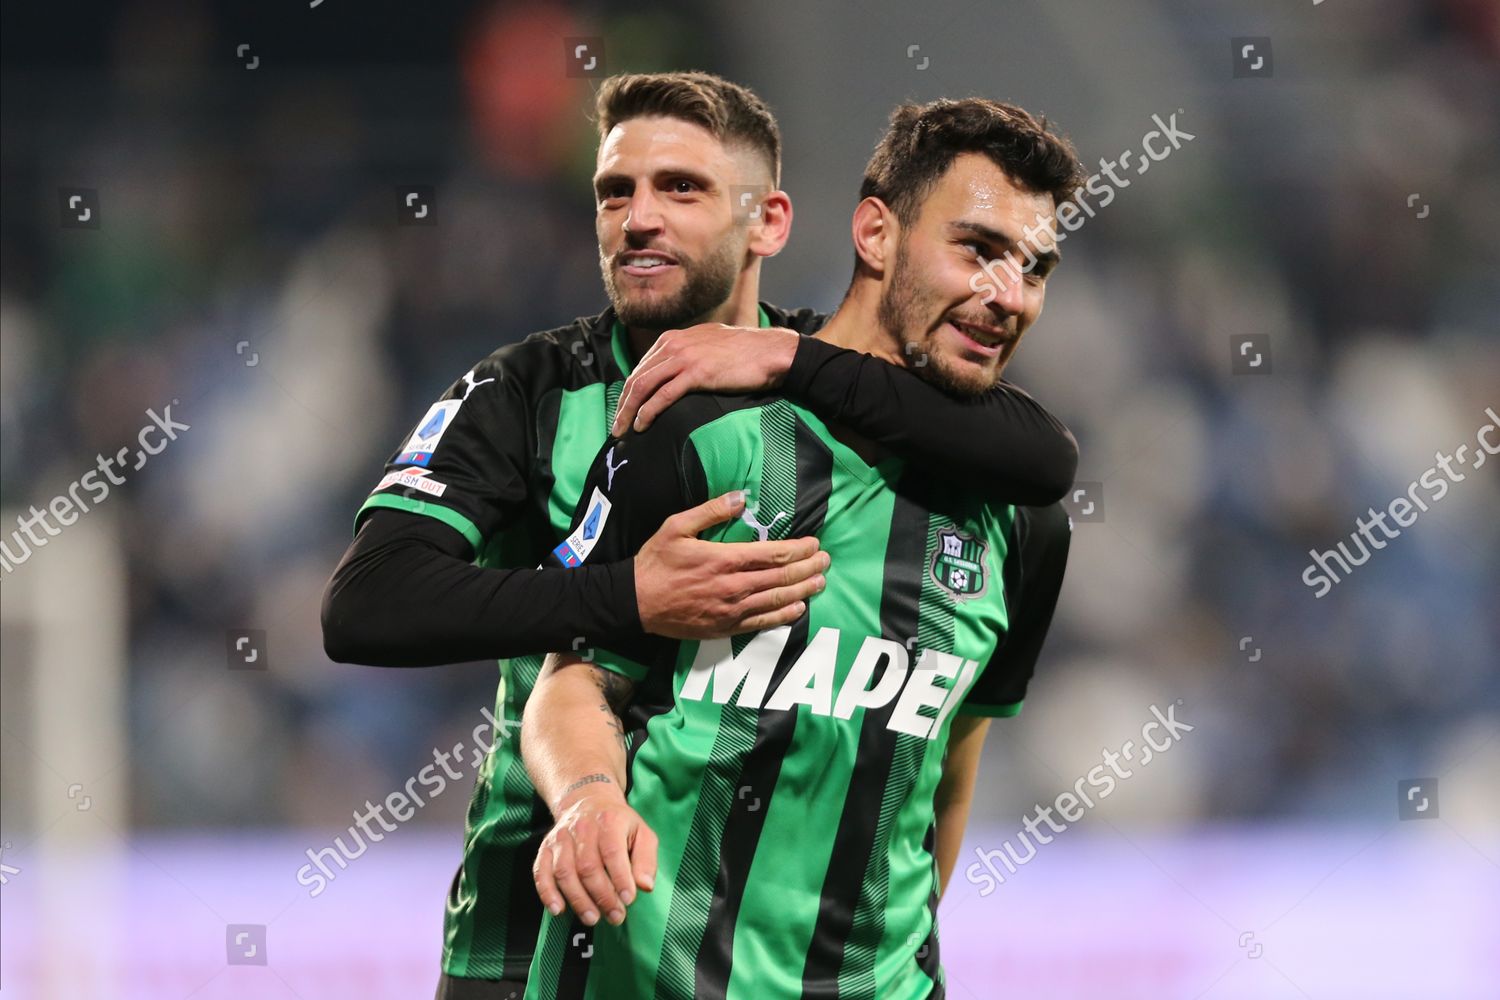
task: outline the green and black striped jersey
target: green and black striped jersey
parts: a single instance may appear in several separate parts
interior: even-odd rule
[[[665,412],[649,431],[606,443],[589,474],[569,536],[553,552],[558,566],[627,557],[655,532],[664,516],[734,489],[748,492],[745,516],[704,536],[732,541],[817,535],[832,558],[827,587],[795,624],[729,640],[677,642],[649,637],[609,649],[591,642],[575,651],[637,681],[627,714],[629,801],[661,839],[655,891],[638,895],[623,925],[586,928],[568,914],[545,917],[526,997],[541,998],[808,998],[917,1000],[944,994],[937,946],[934,796],[955,714],[1011,715],[1019,710],[1060,589],[1071,531],[1061,507],[1017,508],[973,496],[957,475],[944,482],[889,456],[871,465],[811,413],[782,399],[689,396]]]
[[[589,466],[606,437],[631,362],[625,330],[610,311],[499,349],[458,380],[412,430],[388,462],[384,478],[361,507],[358,519],[375,509],[389,508],[420,514],[446,523],[468,539],[482,567],[535,567],[566,532]],[[542,913],[531,877],[531,864],[552,821],[519,760],[519,728],[506,726],[480,767],[468,810],[462,860],[447,897],[442,968],[449,975],[467,978],[521,980],[527,975]],[[501,660],[495,715],[506,722],[518,722],[542,664],[540,654]],[[818,328],[824,317],[809,310],[790,313],[763,305],[759,323],[809,332]]]

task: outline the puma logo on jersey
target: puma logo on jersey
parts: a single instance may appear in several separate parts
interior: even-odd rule
[[[913,660],[901,643],[885,638],[865,636],[841,685],[835,686],[841,630],[822,626],[774,690],[768,691],[775,668],[790,636],[789,625],[759,632],[736,657],[728,639],[702,640],[679,695],[682,700],[714,702],[764,710],[793,710],[805,704],[813,714],[848,720],[857,708],[876,709],[895,702],[886,728],[930,740],[936,738],[953,709],[958,706],[978,675],[979,662],[936,649],[921,649]],[[937,709],[935,718],[921,713],[922,708]],[[883,661],[885,668],[876,679],[876,670]]]
[[[623,460],[617,464],[614,464],[614,447],[610,447],[605,457],[605,461],[607,473],[607,479],[606,490],[612,489],[613,480],[617,471],[627,464],[629,464],[629,460]]]
[[[475,381],[474,379],[475,371],[472,369],[465,373],[462,379],[465,385],[463,400],[467,400],[469,394],[480,385],[496,381],[493,377]]]
[[[776,523],[783,518],[789,516],[786,512],[778,512],[774,518],[767,524],[761,524],[758,520],[758,509],[747,508],[741,516],[741,521],[757,533],[759,541],[767,541],[769,532]]]

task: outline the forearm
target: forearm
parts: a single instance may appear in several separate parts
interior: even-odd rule
[[[953,721],[941,779],[934,800],[936,833],[935,856],[938,865],[940,894],[945,890],[955,865],[962,844],[973,796],[982,749],[989,725],[988,718],[961,713]]]
[[[626,761],[624,728],[616,712],[626,680],[576,658],[554,655],[549,656],[526,707],[522,729],[522,756],[527,770],[541,798],[557,818],[572,798],[582,793],[595,794],[614,790],[623,800],[626,787]]]
[[[593,564],[572,569],[497,569],[474,566],[457,550],[467,545],[445,526],[418,515],[378,511],[368,517],[325,590],[321,616],[326,654],[336,661],[385,666],[426,666],[504,657],[571,648],[579,636],[591,645],[617,643],[640,635],[632,561]]]
[[[945,799],[944,790],[940,787],[935,807],[936,817],[935,857],[938,865],[940,895],[944,892],[955,866],[964,835],[972,801],[972,789],[960,794],[949,793]]]
[[[913,462],[953,475],[961,473],[978,495],[1008,503],[1038,505],[1060,500],[1073,482],[1078,460],[1077,443],[1068,428],[1023,390],[1004,382],[983,395],[965,398],[950,395],[911,372],[870,356],[806,336],[799,343],[780,390],[827,420],[838,422]]]

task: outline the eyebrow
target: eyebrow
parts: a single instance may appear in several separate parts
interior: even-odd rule
[[[668,165],[654,170],[651,175],[656,179],[681,177],[692,181],[706,190],[713,190],[716,186],[712,178],[700,169],[678,165]],[[634,177],[618,171],[611,171],[596,176],[593,183],[596,195],[608,184],[617,182],[634,183]]]
[[[974,235],[995,246],[1009,249],[1019,247],[1019,242],[1009,235],[982,223],[965,220],[949,223],[948,228],[957,234],[967,234]],[[1056,249],[1046,250],[1039,250],[1033,247],[1029,252],[1037,261],[1036,270],[1046,273],[1053,269],[1060,263],[1061,255]]]

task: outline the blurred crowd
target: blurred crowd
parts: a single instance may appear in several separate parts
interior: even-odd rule
[[[1386,818],[1395,779],[1458,767],[1500,732],[1500,461],[1470,475],[1410,528],[1322,598],[1301,580],[1311,549],[1329,550],[1455,446],[1471,442],[1500,397],[1500,18],[1491,4],[1405,0],[1239,17],[1191,3],[1062,4],[973,31],[991,5],[939,5],[931,22],[893,3],[862,5],[861,19],[777,0],[750,14],[734,4],[480,4],[461,9],[340,10],[339,0],[287,14],[217,3],[127,2],[63,23],[54,11],[5,12],[0,318],[0,490],[7,513],[40,503],[136,436],[147,409],[169,403],[191,429],[101,507],[127,563],[131,819],[140,826],[347,825],[349,811],[399,785],[434,748],[459,740],[494,696],[495,664],[399,671],[330,664],[320,648],[319,593],[348,540],[355,510],[411,424],[452,380],[496,347],[604,307],[592,225],[591,78],[570,74],[561,38],[602,38],[608,71],[709,68],[760,90],[781,119],[796,222],[789,250],[764,266],[763,296],[784,306],[834,307],[849,277],[848,221],[862,164],[896,101],[983,93],[1045,112],[1090,162],[1138,145],[1154,114],[1177,111],[1196,139],[1133,183],[1068,242],[1044,312],[1009,372],[1074,429],[1102,520],[1077,519],[1067,585],[1026,711],[991,739],[976,815],[1001,820],[1051,797],[1148,718],[1149,705],[1181,700],[1196,749],[1173,756],[1174,780],[1115,798],[1121,813],[1159,822]],[[1267,35],[1275,42],[1275,77],[1234,79],[1229,37]],[[269,672],[226,670],[225,632],[265,629]],[[61,187],[97,190],[98,229],[59,225]],[[401,225],[397,190],[430,185],[434,225]],[[1233,344],[1246,335],[1269,337],[1264,370],[1236,373]],[[464,804],[456,793],[418,821],[455,824]],[[3,579],[5,592],[28,586],[24,565]],[[907,44],[931,56],[919,72]]]

